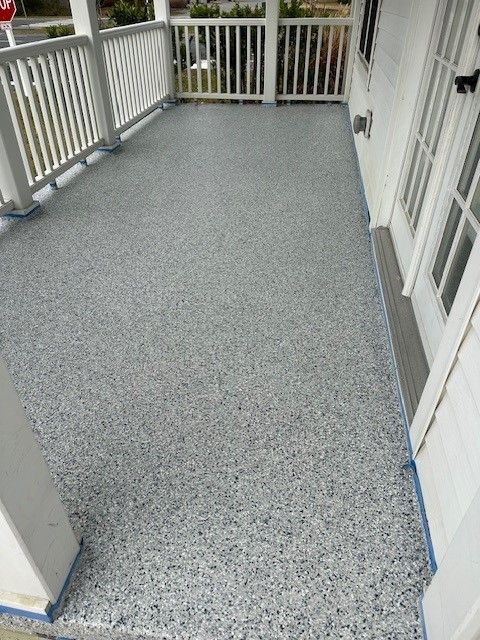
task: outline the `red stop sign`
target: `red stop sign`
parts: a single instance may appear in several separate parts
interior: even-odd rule
[[[16,12],[16,6],[14,0],[0,0],[0,23],[7,23],[11,22]]]

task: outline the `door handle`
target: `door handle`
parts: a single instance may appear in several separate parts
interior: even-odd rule
[[[457,93],[463,94],[467,94],[467,87],[469,87],[471,93],[474,93],[476,89],[480,74],[480,69],[476,69],[473,75],[469,76],[456,76],[454,82],[457,88]]]

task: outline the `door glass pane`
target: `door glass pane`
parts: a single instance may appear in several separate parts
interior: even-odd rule
[[[480,116],[478,117],[475,128],[464,166],[459,180],[458,191],[466,201],[477,166],[480,159]]]
[[[416,230],[422,209],[427,187],[429,181],[431,170],[431,164],[429,158],[426,159],[427,165],[425,174],[422,178],[422,184],[420,193],[416,203],[415,210],[413,215],[412,224],[415,230]]]
[[[452,71],[450,71],[446,82],[445,93],[442,103],[441,109],[439,115],[439,119],[435,123],[433,131],[433,135],[431,147],[431,151],[435,156],[439,140],[443,125],[448,104],[449,97],[451,92],[454,85],[455,73]]]
[[[440,245],[435,262],[432,274],[437,287],[440,285],[445,267],[453,242],[461,216],[462,210],[456,201],[453,201],[451,209],[447,221]]]
[[[413,179],[415,174],[415,170],[417,167],[417,162],[420,151],[420,144],[418,141],[415,146],[415,147],[410,166],[409,172],[405,186],[403,198],[405,205],[409,202]],[[408,210],[409,218],[411,213]]]
[[[480,223],[480,181],[479,181],[476,188],[472,201],[470,209]]]
[[[454,6],[455,4],[454,0],[448,0],[445,11],[444,16],[441,33],[438,44],[437,49],[437,54],[443,55],[443,53],[448,36],[449,36],[450,26],[453,19]]]
[[[463,21],[462,28],[455,53],[453,57],[453,61],[457,64],[459,63],[461,51],[465,40],[466,30],[468,25],[470,21],[471,14],[472,12],[473,0],[469,0],[464,20]],[[459,4],[464,5],[464,1]]]
[[[448,276],[446,280],[444,290],[441,297],[447,314],[451,313],[450,312],[461,281],[469,257],[475,240],[476,233],[471,224],[466,221],[454,258],[452,262]]]
[[[440,63],[436,59],[434,63],[427,92],[425,104],[422,114],[421,122],[419,128],[419,133],[424,139],[425,135],[425,130],[427,123],[428,116],[430,112],[430,106],[432,102],[437,84],[438,75],[439,75],[441,67]]]
[[[452,85],[450,81],[451,76],[451,72],[449,68],[445,66],[441,66],[440,77],[434,99],[433,107],[427,125],[427,129],[425,135],[425,141],[428,147],[432,146],[432,138],[438,129],[440,129],[443,121]]]

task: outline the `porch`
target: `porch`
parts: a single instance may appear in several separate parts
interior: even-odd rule
[[[3,618],[0,623],[70,638],[272,638],[328,638],[420,638],[417,602],[427,576],[426,555],[411,479],[403,468],[407,455],[387,337],[373,267],[361,188],[347,110],[344,105],[309,105],[266,108],[259,105],[184,105],[149,115],[112,155],[92,155],[89,167],[77,166],[58,178],[58,192],[41,191],[41,213],[22,221],[3,221],[0,236],[2,314],[0,328],[3,353],[75,531],[85,542],[80,564],[61,613],[53,625]]]

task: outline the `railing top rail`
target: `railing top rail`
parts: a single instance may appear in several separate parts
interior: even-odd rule
[[[103,41],[112,38],[137,32],[142,32],[165,27],[165,22],[161,20],[159,21],[151,21],[133,24],[109,29],[105,29],[100,32],[100,37]]]
[[[326,26],[330,25],[335,26],[343,26],[341,25],[349,26],[353,24],[353,17],[341,18],[343,17],[332,17],[326,18],[316,17],[310,18],[307,17],[303,18],[283,18],[279,19],[279,26]]]
[[[0,50],[0,64],[4,64],[8,62],[12,62],[18,59],[22,59],[30,57],[35,57],[56,51],[73,47],[87,45],[90,39],[85,35],[73,35],[40,41],[18,45],[14,47],[8,47]]]
[[[265,18],[172,18],[169,23],[173,26],[233,26],[261,26],[265,25]]]

